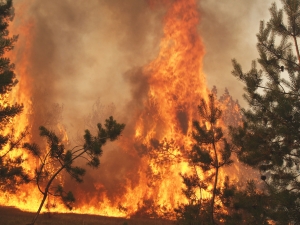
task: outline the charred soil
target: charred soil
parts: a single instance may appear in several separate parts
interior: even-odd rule
[[[121,218],[110,217],[84,214],[64,213],[49,212],[41,214],[36,224],[39,225],[53,225],[51,224],[60,225],[155,225],[174,225],[175,223],[174,221],[170,221],[157,219],[141,218],[133,218],[129,219]],[[35,214],[36,213],[26,212],[22,211],[13,207],[0,206],[0,225],[25,225],[30,223]]]

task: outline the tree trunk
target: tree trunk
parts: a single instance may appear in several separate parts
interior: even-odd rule
[[[62,166],[51,178],[48,182],[46,186],[45,190],[43,194],[44,195],[39,207],[39,208],[34,218],[33,219],[31,224],[29,225],[34,225],[40,213],[45,201],[46,200],[48,195],[49,189],[52,183],[55,178],[65,167],[66,166]]]
[[[214,219],[214,205],[215,201],[216,193],[218,178],[219,165],[218,160],[217,152],[214,140],[213,139],[213,143],[212,143],[214,151],[215,157],[215,168],[216,170],[215,175],[215,179],[213,189],[213,193],[211,203],[211,220],[212,224],[215,224]]]
[[[299,50],[296,37],[294,35],[293,37],[296,49],[298,60],[300,66],[300,57]]]
[[[40,213],[45,201],[46,200],[48,195],[48,191],[45,190],[43,198],[41,202],[38,210],[35,216],[32,221],[31,225],[34,225]]]

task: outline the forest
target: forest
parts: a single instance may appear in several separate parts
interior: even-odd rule
[[[247,59],[248,65],[240,62],[238,57],[231,59],[231,74],[224,74],[220,77],[208,74],[206,54],[218,54],[223,57],[222,50],[211,53],[206,52],[205,30],[201,25],[209,14],[198,5],[205,0],[147,0],[143,1],[131,0],[125,3],[115,0],[107,2],[101,0],[88,3],[66,1],[54,2],[11,0],[1,0],[0,6],[0,224],[106,224],[217,225],[255,224],[260,225],[293,225],[300,224],[300,104],[300,54],[298,42],[300,35],[300,0],[282,0],[269,5],[269,19],[260,22],[256,36],[257,59]],[[230,85],[220,94],[218,83],[232,78],[241,87],[232,94]],[[103,67],[113,62],[111,58],[123,59],[118,65]],[[220,32],[220,41],[225,28],[217,28]],[[79,29],[85,34],[81,37],[77,36]],[[130,45],[134,51],[128,53]],[[121,32],[128,29],[127,34]],[[77,11],[81,7],[85,10]]]

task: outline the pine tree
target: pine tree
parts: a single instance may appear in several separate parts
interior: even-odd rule
[[[215,104],[215,98],[212,93],[209,97],[209,101],[207,104],[203,98],[198,108],[201,120],[202,121],[193,121],[194,130],[192,136],[195,142],[192,149],[188,154],[188,158],[194,171],[193,175],[181,175],[184,183],[186,187],[183,191],[189,202],[189,204],[180,206],[179,208],[175,210],[177,213],[178,221],[184,224],[215,224],[221,217],[220,205],[216,203],[217,199],[219,200],[220,191],[219,176],[221,167],[232,165],[231,155],[232,149],[230,145],[223,136],[222,128],[218,126],[218,122],[221,117],[221,111]],[[202,192],[210,193],[210,197],[204,197]]]
[[[233,99],[229,92],[227,88],[225,88],[225,92],[222,94],[218,100],[219,102],[222,106],[222,117],[221,119],[225,125],[226,126],[231,126],[236,127],[241,124],[242,119],[242,115],[240,111],[240,107],[241,108],[238,101]]]
[[[106,120],[104,126],[100,123],[97,125],[98,131],[97,135],[93,136],[88,129],[85,131],[84,140],[84,144],[76,146],[74,148],[67,150],[64,145],[62,140],[53,132],[42,126],[40,128],[40,135],[46,138],[48,147],[43,152],[37,144],[25,143],[23,147],[30,151],[33,155],[39,159],[39,165],[35,172],[35,179],[38,190],[42,193],[43,197],[36,214],[31,224],[34,225],[46,200],[49,195],[60,198],[63,203],[70,209],[72,209],[72,204],[76,201],[71,191],[66,192],[64,189],[64,184],[60,178],[67,174],[69,175],[78,182],[82,182],[86,171],[85,169],[76,165],[77,160],[87,160],[87,165],[97,169],[100,164],[100,157],[103,151],[102,148],[108,141],[114,141],[119,137],[125,126],[124,124],[119,124],[111,117]],[[62,175],[65,171],[66,174]]]
[[[14,16],[12,0],[5,1],[0,1],[0,189],[5,190],[14,191],[21,182],[29,182],[29,178],[25,173],[21,165],[23,161],[22,156],[12,159],[9,158],[9,153],[16,148],[20,147],[22,139],[25,137],[26,132],[21,133],[17,138],[12,127],[12,122],[13,118],[22,112],[23,106],[17,103],[10,104],[9,99],[9,94],[18,82],[14,70],[14,64],[11,63],[9,58],[5,57],[6,53],[13,49],[14,44],[17,40],[17,36],[10,37],[9,34],[8,27]]]
[[[244,96],[250,108],[243,110],[244,120],[244,125],[232,130],[233,141],[239,148],[238,156],[242,161],[251,166],[258,169],[261,173],[261,178],[264,182],[270,197],[270,203],[269,207],[265,207],[265,211],[270,219],[276,221],[280,224],[296,223],[300,223],[300,181],[299,177],[300,173],[299,169],[300,157],[300,138],[299,134],[300,128],[300,57],[298,43],[298,39],[300,36],[300,0],[282,0],[283,9],[278,9],[274,2],[270,8],[271,18],[267,24],[262,20],[257,38],[258,40],[257,47],[259,54],[258,60],[252,62],[252,67],[249,72],[244,73],[239,63],[233,59],[233,74],[245,84],[245,92]],[[258,70],[257,62],[260,66]]]

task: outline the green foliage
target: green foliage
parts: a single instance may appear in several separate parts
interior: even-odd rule
[[[39,145],[26,143],[22,146],[40,159],[40,167],[36,169],[36,174],[35,178],[38,188],[43,195],[42,201],[35,217],[33,220],[32,224],[34,224],[48,195],[53,195],[59,197],[66,206],[71,209],[75,199],[71,191],[66,192],[63,187],[63,183],[58,179],[63,171],[70,175],[76,182],[83,182],[83,177],[87,171],[83,168],[75,165],[79,159],[83,159],[87,161],[87,165],[96,168],[100,165],[100,157],[103,151],[102,148],[108,141],[114,141],[119,137],[125,126],[124,124],[119,124],[111,117],[106,120],[104,126],[97,124],[98,132],[95,136],[91,134],[89,130],[86,130],[84,136],[84,143],[80,146],[76,146],[72,149],[66,150],[66,149],[61,139],[53,132],[42,126],[40,128],[40,135],[46,139],[47,143],[46,151],[40,151]],[[53,194],[52,189],[56,189]]]
[[[204,220],[209,221],[209,215],[206,213],[209,211],[202,209],[202,208],[200,204],[199,203],[197,204],[190,204],[178,206],[180,207],[176,209],[175,210],[177,216],[177,220],[178,224],[187,225],[201,224],[200,220],[201,221],[206,221]],[[205,223],[202,222],[202,223],[203,224]],[[204,214],[205,212],[205,216]]]
[[[60,197],[63,202],[66,206],[67,207],[71,210],[72,210],[72,205],[75,201],[75,198],[72,192],[70,192],[70,191],[66,193],[61,185],[57,185],[55,192],[56,195]]]
[[[256,188],[255,184],[253,180],[248,181],[245,187],[240,187],[236,184],[229,182],[229,178],[227,176],[220,192],[220,198],[223,204],[226,209],[227,213],[219,216],[224,220],[224,224],[228,225],[243,224],[247,224],[265,225],[269,224],[268,211],[266,207],[269,203],[270,199]]]
[[[23,106],[17,103],[11,104],[10,105],[8,97],[13,87],[18,83],[14,70],[14,64],[11,63],[9,58],[4,56],[6,53],[13,49],[14,45],[17,40],[17,36],[10,37],[8,29],[9,23],[13,18],[14,14],[13,11],[12,0],[0,1],[0,190],[9,191],[16,191],[18,185],[25,182],[29,182],[29,178],[24,171],[21,165],[23,161],[21,155],[14,160],[9,158],[9,153],[15,149],[20,147],[22,140],[27,133],[27,131],[23,132],[17,137],[15,136],[15,132],[12,128],[12,122],[15,117],[22,112]]]
[[[257,61],[261,68],[258,70],[256,62],[252,62],[252,67],[249,72],[244,73],[239,63],[233,59],[233,65],[234,69],[232,73],[245,84],[245,92],[244,96],[250,108],[243,110],[244,118],[244,122],[243,126],[231,129],[234,144],[239,147],[238,155],[240,160],[253,167],[259,169],[262,174],[261,178],[266,184],[272,205],[266,206],[266,208],[273,209],[269,213],[270,218],[276,221],[280,224],[295,223],[300,223],[298,214],[300,207],[300,182],[299,178],[300,148],[299,132],[300,128],[300,78],[299,74],[300,68],[300,57],[298,45],[298,39],[300,35],[300,0],[282,0],[283,5],[283,9],[278,9],[275,3],[270,7],[271,18],[269,22],[261,22],[259,32],[257,35],[258,42],[257,46],[259,54],[259,58]],[[285,199],[289,199],[288,203]]]
[[[194,144],[188,155],[190,165],[193,169],[194,173],[190,175],[185,174],[181,174],[185,187],[182,191],[188,200],[188,204],[182,205],[175,209],[177,220],[179,224],[213,224],[223,216],[219,204],[215,203],[221,200],[220,184],[218,184],[218,176],[221,168],[232,164],[231,156],[232,148],[223,136],[223,132],[220,126],[218,128],[218,122],[221,117],[221,110],[215,105],[215,98],[213,94],[209,95],[209,100],[208,104],[202,99],[198,108],[201,121],[193,121],[193,129],[192,136],[194,140]],[[203,197],[202,193],[203,191],[211,193],[211,197]],[[201,176],[203,172],[205,176]],[[228,191],[225,195],[229,195]]]

